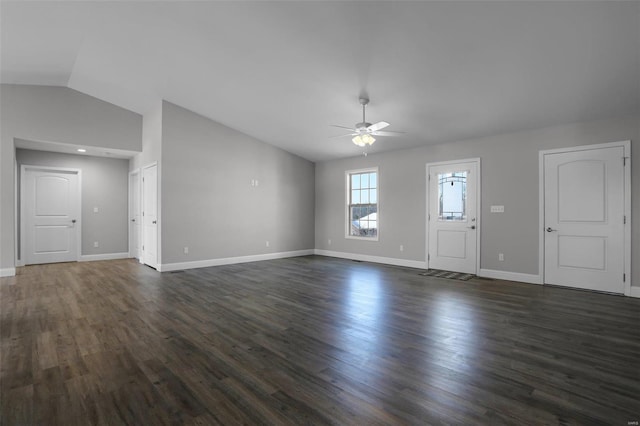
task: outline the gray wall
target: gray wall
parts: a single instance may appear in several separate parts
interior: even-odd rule
[[[632,150],[637,152],[640,145],[640,115],[630,116],[593,122],[571,124],[542,129],[398,151],[326,162],[316,164],[316,249],[421,261],[425,261],[425,245],[426,163],[480,157],[482,172],[481,268],[538,275],[538,154],[540,150],[627,140],[632,140]],[[344,238],[345,183],[344,174],[346,170],[362,168],[379,165],[380,237],[378,242],[350,240]],[[636,259],[640,251],[640,196],[632,197],[632,254]],[[640,158],[635,158],[636,165],[632,169],[632,186],[636,195],[640,186]],[[640,286],[640,264],[636,261],[632,268],[633,283]],[[491,214],[489,210],[491,205],[505,205],[505,214]],[[498,253],[505,253],[505,262],[498,262]],[[378,143],[394,143],[383,137]],[[404,252],[400,252],[399,245],[404,244]]]
[[[155,162],[159,163],[161,159],[162,125],[162,103],[161,100],[158,104],[144,115],[142,125],[142,152],[134,157],[130,163],[130,172],[149,165]]]
[[[129,160],[66,154],[32,150],[16,149],[16,160],[19,166],[24,165],[34,165],[80,169],[82,173],[81,182],[81,202],[82,255],[118,253],[128,252],[128,178]],[[20,194],[20,174],[18,174],[18,194]],[[99,242],[99,248],[92,247],[95,241]],[[94,207],[98,207],[98,213],[94,213]]]
[[[162,166],[161,170],[162,224],[162,264],[309,249],[314,249],[314,164],[308,161],[262,142],[170,103],[164,101],[162,115]],[[251,186],[251,179],[258,179],[259,186]],[[185,246],[189,247],[189,255],[182,253]]]
[[[15,153],[14,138],[36,141],[56,142],[141,152],[142,116],[73,90],[62,87],[18,85],[2,85],[0,87],[0,200],[0,269],[13,268],[15,260],[15,196]]]

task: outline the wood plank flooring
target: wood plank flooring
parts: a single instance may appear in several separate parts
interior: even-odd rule
[[[602,424],[627,425],[640,420],[640,300],[544,286],[476,279],[467,282],[420,276],[418,270],[313,256],[160,274],[131,260],[44,265],[20,268],[17,277],[0,279],[1,425],[134,425],[337,424],[341,425],[402,424]]]

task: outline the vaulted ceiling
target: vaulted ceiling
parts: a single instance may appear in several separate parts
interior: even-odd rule
[[[58,2],[1,2],[1,82],[6,83],[66,86],[142,114],[162,98],[313,161],[359,155],[361,151],[347,138],[330,138],[343,132],[329,124],[350,126],[361,120],[358,98],[364,92],[371,98],[366,119],[392,123],[388,130],[406,131],[403,137],[380,137],[370,152],[413,147],[637,112],[640,108],[640,2],[598,2],[399,2],[310,2],[180,2]]]

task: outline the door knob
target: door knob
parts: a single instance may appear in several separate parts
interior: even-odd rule
[[[474,230],[476,229],[476,226],[474,225],[470,226],[467,228]]]
[[[151,224],[155,224],[158,222],[155,220],[151,222],[153,223]]]
[[[131,222],[135,222],[136,220],[135,219],[131,219]]]
[[[72,223],[76,224],[74,223],[76,223],[76,219],[72,219]]]
[[[546,230],[546,232],[557,232],[557,230],[555,229],[550,228],[552,227],[547,227]]]

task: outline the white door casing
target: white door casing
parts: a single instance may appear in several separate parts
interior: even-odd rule
[[[142,255],[143,263],[157,269],[157,255],[158,251],[157,236],[158,205],[157,201],[158,197],[157,191],[158,187],[157,176],[157,166],[156,164],[143,168],[142,179],[143,177],[142,188],[142,201],[143,243],[143,248]]]
[[[625,146],[586,147],[566,152],[551,152],[543,154],[544,188],[544,283],[614,293],[625,293],[625,194]]]
[[[479,235],[480,223],[479,219],[480,159],[471,159],[452,162],[435,163],[427,164],[427,268],[476,274],[479,263]],[[448,197],[456,197],[453,205],[447,202]],[[466,194],[465,200],[460,199],[464,187]],[[460,210],[464,211],[455,213],[446,210]],[[453,173],[463,177],[448,176]]]
[[[137,170],[129,174],[129,224],[130,246],[130,256],[131,256],[142,261],[142,235],[141,231],[142,227],[141,204],[141,184],[140,171]]]
[[[35,264],[77,261],[80,248],[80,171],[73,169],[49,168],[23,165],[21,169],[21,203],[22,229],[21,236],[22,258],[26,264]]]

